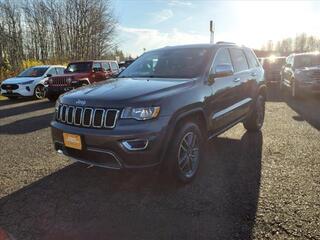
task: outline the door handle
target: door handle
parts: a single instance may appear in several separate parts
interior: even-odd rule
[[[239,76],[238,78],[236,78],[232,81],[236,82],[239,82],[241,79]]]

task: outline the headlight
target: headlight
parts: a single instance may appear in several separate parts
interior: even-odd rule
[[[160,111],[160,107],[145,107],[137,108],[127,107],[122,111],[121,118],[127,119],[146,120],[152,119],[157,117],[159,115]]]
[[[55,105],[55,111],[57,112],[60,104],[60,100],[58,99],[57,98]]]
[[[31,84],[35,81],[33,80],[29,80],[31,81],[27,81],[20,84],[22,85],[26,85]]]
[[[69,85],[72,81],[72,78],[70,77],[69,76],[66,80],[66,81]]]

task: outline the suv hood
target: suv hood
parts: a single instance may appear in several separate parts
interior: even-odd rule
[[[30,81],[34,81],[43,79],[43,77],[15,77],[7,79],[2,82],[4,84],[19,84]]]
[[[114,106],[120,105],[125,102],[126,105],[132,105],[136,102],[140,103],[146,101],[149,105],[153,100],[153,102],[174,93],[178,91],[182,91],[187,87],[191,86],[196,81],[191,79],[168,79],[156,78],[152,79],[140,78],[121,78],[117,79],[112,79],[102,82],[74,90],[63,95],[61,100],[63,103],[75,105],[78,100],[87,102],[84,105],[91,106],[107,106],[105,105]]]
[[[296,71],[304,72],[308,72],[319,71],[320,69],[320,64],[319,66],[307,67],[296,69]]]

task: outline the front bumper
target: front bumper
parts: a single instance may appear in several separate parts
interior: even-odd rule
[[[57,96],[74,89],[76,87],[68,86],[47,86],[46,89],[46,93],[48,97],[48,95],[51,96]]]
[[[155,120],[146,121],[126,120],[122,119],[118,121],[117,126],[113,129],[97,129],[72,126],[58,122],[54,120],[51,123],[52,134],[55,150],[67,156],[73,160],[78,161],[83,163],[100,167],[115,169],[132,168],[139,168],[150,167],[158,165],[162,160],[166,151],[168,140],[167,136],[169,120],[169,117],[161,117]],[[78,150],[69,148],[64,145],[63,137],[63,133],[67,133],[80,135],[83,145],[83,150]],[[139,139],[147,140],[148,144],[145,149],[137,150],[130,150],[122,143],[127,140],[134,140]]]
[[[19,85],[19,88],[17,89],[12,90],[8,91],[9,90],[0,89],[1,96],[2,95],[6,97],[30,97],[34,95],[34,86],[32,85]]]

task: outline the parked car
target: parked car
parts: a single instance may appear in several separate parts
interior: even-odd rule
[[[2,95],[7,97],[10,99],[15,99],[19,97],[34,97],[37,99],[41,99],[45,97],[45,83],[49,77],[64,73],[65,66],[53,65],[46,65],[44,66],[35,66],[27,69],[22,72],[18,76],[4,80],[1,84],[0,90]]]
[[[270,58],[265,58],[262,65],[265,71],[265,77],[267,85],[277,85],[278,87],[280,86],[281,76],[280,74],[283,66],[285,65],[286,61],[286,57],[268,57]]]
[[[117,75],[119,73],[119,69],[118,65],[116,61],[100,60],[93,61],[83,61],[73,62],[69,63],[63,74],[55,76],[49,78],[48,82],[47,93],[47,98],[51,101],[55,101],[59,95],[63,93],[78,87],[105,80]]]
[[[51,123],[54,147],[58,152],[62,153],[79,162],[99,167],[115,169],[126,169],[148,167],[162,164],[168,173],[184,183],[192,180],[196,174],[203,157],[205,142],[210,139],[222,133],[236,124],[242,122],[248,131],[259,131],[263,125],[265,108],[266,90],[264,78],[264,71],[251,49],[231,44],[204,44],[202,45],[191,45],[163,48],[145,53],[127,68],[115,79],[99,84],[92,85],[67,93],[60,97],[56,103],[54,119]]]
[[[285,90],[289,90],[292,97],[297,98],[312,94],[320,93],[320,53],[302,53],[300,54],[291,54],[286,60],[286,64],[283,70],[282,78],[281,83],[281,89]]]

